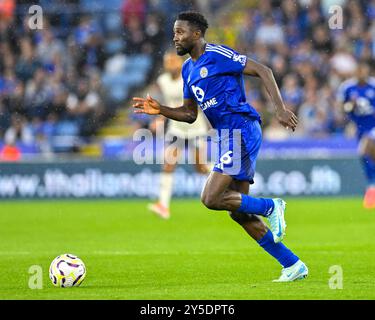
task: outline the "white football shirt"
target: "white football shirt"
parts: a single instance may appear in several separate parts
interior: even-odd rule
[[[202,111],[198,108],[198,113],[197,118],[195,122],[191,124],[184,122],[177,121],[169,119],[169,122],[167,130],[167,134],[174,135],[180,138],[184,138],[189,139],[199,136],[207,135],[208,128],[208,124]],[[183,105],[183,81],[182,77],[176,78],[178,79],[173,79],[171,73],[164,73],[157,78],[157,83],[162,93],[164,100],[165,104],[169,107],[175,108]]]

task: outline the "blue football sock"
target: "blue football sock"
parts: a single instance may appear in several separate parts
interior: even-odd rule
[[[272,199],[262,198],[255,198],[248,195],[242,194],[241,204],[240,208],[236,210],[237,212],[249,214],[253,214],[265,216],[267,217],[273,211],[274,207],[274,203]]]
[[[260,246],[267,252],[275,258],[276,258],[281,265],[285,268],[289,267],[296,263],[299,259],[296,255],[293,254],[291,250],[287,248],[284,244],[280,243],[275,243],[273,237],[272,233],[269,229],[264,236],[264,237],[257,241]]]
[[[365,156],[363,157],[362,158],[362,162],[363,166],[368,182],[370,185],[374,185],[375,183],[375,163],[370,157],[366,156]]]

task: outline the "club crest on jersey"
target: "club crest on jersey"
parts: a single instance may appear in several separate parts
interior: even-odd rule
[[[200,76],[203,78],[207,77],[208,73],[208,71],[206,67],[202,67],[200,70]]]

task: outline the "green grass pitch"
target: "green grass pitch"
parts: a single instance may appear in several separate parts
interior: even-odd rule
[[[90,201],[2,202],[0,216],[0,299],[375,299],[375,211],[364,211],[359,198],[343,199],[325,199],[287,199],[287,234],[284,242],[309,266],[310,274],[306,280],[289,283],[275,283],[271,281],[279,276],[281,269],[277,262],[269,256],[235,223],[223,212],[208,211],[198,200],[174,200],[172,204],[173,217],[168,221],[160,220],[146,209],[147,201]],[[81,257],[87,266],[87,276],[80,288],[54,288],[48,277],[49,263],[60,253],[72,253]],[[28,271],[31,265],[40,265],[43,271],[43,289],[29,289],[28,284],[30,275]],[[329,268],[334,265],[341,266],[343,273],[343,289],[330,289],[329,284],[330,277]]]

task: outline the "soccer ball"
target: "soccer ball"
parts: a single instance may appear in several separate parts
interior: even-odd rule
[[[83,281],[86,275],[86,268],[82,260],[76,256],[71,254],[63,254],[56,257],[52,262],[49,269],[49,276],[54,286],[61,287],[68,287],[79,286]]]

